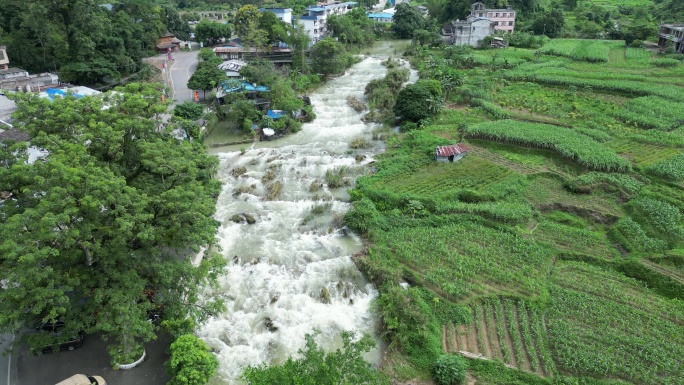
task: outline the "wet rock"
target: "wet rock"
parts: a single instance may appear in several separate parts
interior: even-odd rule
[[[326,287],[321,288],[320,297],[323,303],[330,304],[331,304],[331,295],[329,291]]]
[[[256,223],[256,221],[253,215],[249,214],[243,214],[244,217],[247,223],[251,225]]]
[[[273,332],[278,331],[278,327],[274,324],[273,320],[269,317],[266,317],[264,320],[264,324],[267,330],[271,332]]]
[[[232,221],[236,223],[240,223],[244,222],[245,218],[240,214],[235,214],[229,219]]]
[[[361,154],[357,154],[355,157],[356,162],[361,162],[366,159],[366,156]]]
[[[276,303],[279,299],[281,294],[280,293],[276,293],[271,299],[270,303],[272,304]]]

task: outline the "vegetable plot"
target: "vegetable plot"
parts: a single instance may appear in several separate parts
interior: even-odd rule
[[[624,41],[609,41],[593,40],[571,39],[552,39],[537,51],[543,54],[566,57],[577,61],[600,62],[608,62],[610,49],[624,47]]]

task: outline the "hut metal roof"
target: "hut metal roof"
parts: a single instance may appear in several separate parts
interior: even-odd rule
[[[436,147],[435,152],[437,156],[445,157],[457,155],[463,153],[467,153],[470,149],[461,143],[458,143],[454,145],[440,146]]]

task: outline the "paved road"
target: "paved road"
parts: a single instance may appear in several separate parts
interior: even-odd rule
[[[87,336],[84,345],[73,351],[65,351],[37,356],[28,353],[26,346],[22,347],[12,359],[15,366],[12,370],[11,385],[52,385],[75,374],[101,375],[106,381],[108,385],[165,385],[170,379],[165,372],[163,364],[169,358],[167,352],[171,339],[170,335],[162,334],[156,340],[146,344],[147,360],[137,367],[129,370],[113,370],[110,364],[110,358],[106,348],[106,344],[96,335]]]
[[[187,52],[181,52],[175,53],[175,61],[170,62],[170,71],[174,93],[173,98],[181,102],[192,100],[192,90],[187,88],[187,82],[189,78],[196,69],[197,65],[197,61],[196,59],[198,51],[191,51]]]
[[[8,354],[3,354],[6,350],[11,344],[13,339],[13,335],[9,334],[2,334],[0,337],[0,385],[10,385],[11,383],[10,379],[11,375],[10,365],[12,361],[12,356]]]

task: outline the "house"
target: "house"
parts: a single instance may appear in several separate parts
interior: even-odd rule
[[[267,51],[259,50],[252,48],[228,44],[223,46],[214,48],[213,51],[216,55],[224,60],[229,60],[248,61],[254,58],[263,58],[277,65],[288,64],[292,62],[292,52],[290,48],[276,47],[270,47]]]
[[[670,41],[673,46],[675,52],[680,53],[684,53],[684,24],[661,24],[659,32],[659,39],[658,46],[665,49]]]
[[[275,14],[279,20],[283,21],[287,24],[291,25],[293,20],[292,15],[293,10],[290,8],[261,8],[259,9],[262,13],[265,12],[270,12]]]
[[[372,21],[384,23],[389,23],[393,21],[393,14],[389,13],[382,12],[380,13],[368,13],[368,18]]]
[[[319,3],[314,6],[306,7],[306,15],[300,16],[297,21],[301,23],[309,36],[312,45],[320,40],[327,36],[326,23],[328,15],[344,15],[359,3],[353,2],[329,2],[327,3]]]
[[[435,152],[435,162],[454,162],[459,160],[468,154],[469,148],[461,143],[458,143],[454,145],[440,146],[436,147]]]
[[[248,64],[244,61],[238,60],[228,60],[218,65],[219,68],[225,71],[227,77],[234,79],[240,79],[241,77],[239,71]]]
[[[175,38],[175,35],[167,31],[163,36],[158,39],[156,47],[158,53],[177,52],[181,49],[180,48],[181,40]]]
[[[485,5],[480,2],[476,2],[471,7],[471,12],[468,18],[468,20],[480,18],[487,18],[494,22],[494,29],[498,31],[513,32],[515,27],[516,11],[509,7],[505,9],[487,9]]]
[[[6,46],[2,45],[0,45],[0,70],[7,70],[9,67],[9,60],[6,51]]]
[[[480,47],[484,38],[493,35],[495,31],[493,22],[487,18],[479,18],[471,21],[464,21],[456,20],[444,25],[441,30],[441,34],[444,40],[445,44],[460,45],[469,45],[475,47]]]

